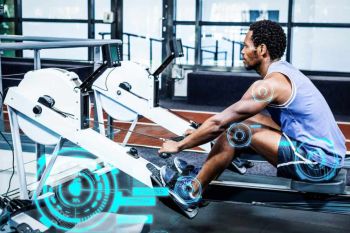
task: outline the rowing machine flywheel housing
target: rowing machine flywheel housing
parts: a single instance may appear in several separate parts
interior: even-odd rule
[[[62,69],[53,68],[43,69],[27,72],[24,77],[24,78],[17,87],[22,94],[38,104],[34,106],[32,114],[36,117],[39,117],[47,111],[53,111],[50,106],[46,106],[38,102],[39,99],[48,96],[53,99],[55,109],[65,113],[69,114],[69,118],[73,126],[77,129],[81,129],[81,96],[79,88],[76,87],[81,83],[78,77],[74,72],[70,72]],[[20,128],[29,138],[38,143],[45,145],[53,145],[58,143],[59,139],[59,135],[32,120],[28,117],[18,112],[18,123]]]

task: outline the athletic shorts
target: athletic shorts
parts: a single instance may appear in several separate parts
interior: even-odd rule
[[[293,139],[289,138],[287,135],[283,134],[280,143],[279,142],[278,155],[277,176],[282,177],[289,178],[295,180],[309,182],[326,182],[336,177],[340,170],[340,168],[334,168],[326,166],[312,160],[307,159],[308,155],[307,150],[303,147],[303,143]],[[319,151],[323,149],[318,148]]]

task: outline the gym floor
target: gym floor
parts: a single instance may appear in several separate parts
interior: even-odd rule
[[[284,233],[304,233],[308,232],[329,233],[333,232],[335,233],[348,232],[350,227],[349,216],[341,215],[335,215],[320,213],[273,208],[234,204],[234,203],[211,202],[207,207],[200,209],[199,213],[195,219],[190,220],[182,216],[175,214],[161,204],[157,204],[157,210],[154,214],[154,222],[151,226],[151,233],[162,230],[168,232],[184,232],[188,233],[201,232],[213,232],[256,233],[261,233],[266,232],[270,233],[281,232],[282,228]]]

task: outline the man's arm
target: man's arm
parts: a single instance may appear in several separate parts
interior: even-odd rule
[[[251,85],[250,87],[239,101],[230,106],[220,113],[211,117],[204,122],[200,127],[187,137],[186,137],[180,142],[169,141],[165,142],[159,152],[176,153],[183,150],[201,145],[211,141],[217,137],[229,127],[232,122],[240,122],[253,116],[260,112],[271,102],[275,101],[278,92],[275,87],[279,87],[277,79],[269,78],[270,79],[260,80]],[[264,86],[268,91],[272,91],[273,93],[267,101],[260,101],[264,99],[264,90]],[[260,92],[259,93],[260,88],[263,88]]]

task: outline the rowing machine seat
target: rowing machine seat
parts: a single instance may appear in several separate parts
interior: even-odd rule
[[[305,182],[293,180],[291,182],[291,189],[302,192],[322,193],[335,194],[344,194],[345,192],[346,183],[347,171],[346,169],[342,169],[334,179],[325,183],[315,183]]]

